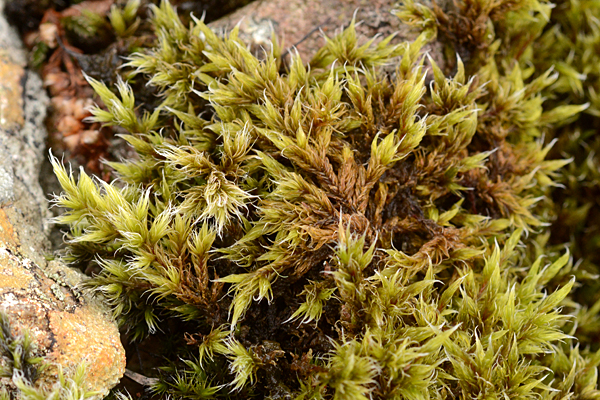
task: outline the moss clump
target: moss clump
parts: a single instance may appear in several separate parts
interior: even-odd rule
[[[567,120],[565,124],[553,134],[559,140],[551,157],[569,157],[574,160],[562,170],[560,181],[566,190],[557,190],[552,194],[556,204],[556,221],[552,230],[551,244],[557,245],[567,241],[575,256],[582,264],[581,269],[595,276],[600,272],[600,217],[598,205],[600,174],[600,142],[597,133],[600,128],[600,73],[597,66],[600,61],[600,33],[599,29],[600,3],[593,1],[559,1],[556,5],[545,33],[536,44],[532,59],[535,68],[545,68],[552,64],[561,76],[549,89],[547,95],[554,104],[590,104],[580,118]],[[591,282],[578,291],[578,301],[585,304],[592,304],[600,299],[597,283]],[[598,340],[598,322],[580,327],[588,331],[586,342],[592,343]]]
[[[435,398],[598,398],[596,371],[600,358],[595,348],[577,347],[577,321],[565,312],[582,309],[569,294],[579,273],[567,254],[545,246],[545,229],[554,212],[549,193],[567,159],[547,159],[558,124],[574,119],[588,105],[545,101],[561,76],[551,69],[537,70],[527,63],[549,19],[551,4],[535,2],[492,2],[457,1],[447,10],[406,1],[397,15],[424,30],[415,40],[392,45],[392,38],[359,45],[352,22],[340,35],[331,38],[307,65],[297,56],[283,65],[277,43],[257,59],[238,38],[236,29],[221,38],[198,19],[185,28],[168,2],[153,8],[157,45],[130,57],[131,79],[144,79],[161,94],[162,103],[154,112],[137,113],[134,92],[122,81],[114,93],[100,81],[89,80],[107,107],[94,109],[95,120],[127,129],[125,139],[136,149],[139,158],[111,164],[119,178],[111,184],[96,181],[82,172],[77,180],[55,159],[53,164],[64,191],[55,201],[68,210],[58,220],[71,226],[68,258],[77,264],[96,264],[100,271],[88,285],[104,294],[122,325],[138,339],[175,323],[180,345],[160,373],[154,392],[181,398],[294,398],[298,399]],[[439,35],[448,55],[441,66],[423,55],[423,46]]]

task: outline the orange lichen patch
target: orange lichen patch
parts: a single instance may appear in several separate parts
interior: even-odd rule
[[[36,355],[44,355],[53,342],[52,336],[48,329],[47,311],[49,306],[30,292],[23,290],[17,290],[0,288],[0,309],[7,313],[13,323],[12,327],[17,336],[27,331],[33,339]]]
[[[18,238],[16,232],[15,232],[6,212],[4,208],[0,208],[0,244],[4,244],[7,248],[16,248],[19,244]]]
[[[27,270],[15,264],[4,247],[0,246],[0,288],[15,289],[20,289],[28,286],[34,279],[33,275]]]
[[[116,325],[107,318],[103,318],[101,311],[90,305],[78,308],[73,312],[49,312],[50,329],[54,336],[55,342],[51,353],[47,354],[47,361],[64,365],[71,365],[75,367],[82,362],[88,366],[86,370],[87,377],[86,381],[90,388],[112,387],[124,373],[125,365],[125,353],[119,339],[119,334]]]
[[[7,129],[19,129],[24,123],[23,108],[22,89],[21,80],[24,74],[24,70],[22,66],[9,61],[4,57],[0,57],[0,128]]]

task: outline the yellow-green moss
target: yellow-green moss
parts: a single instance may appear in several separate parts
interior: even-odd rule
[[[100,271],[89,285],[106,296],[121,324],[140,338],[175,321],[183,321],[174,363],[166,363],[153,390],[180,398],[415,399],[440,398],[596,398],[599,354],[577,345],[577,322],[566,311],[597,319],[596,305],[591,312],[569,295],[579,273],[567,254],[545,245],[554,207],[549,195],[568,159],[547,157],[559,126],[576,119],[588,102],[552,97],[565,74],[534,56],[547,38],[552,7],[549,2],[460,0],[446,7],[405,1],[397,16],[423,30],[415,41],[392,44],[391,38],[359,46],[353,22],[338,36],[330,39],[309,63],[295,56],[283,64],[278,44],[257,59],[233,32],[221,38],[198,19],[187,29],[167,1],[152,9],[157,45],[131,57],[129,79],[144,79],[160,93],[161,103],[152,113],[139,114],[134,94],[127,83],[119,83],[116,94],[101,82],[88,79],[106,106],[92,111],[97,121],[126,128],[125,139],[137,150],[138,158],[111,164],[119,179],[110,185],[81,174],[76,181],[56,159],[53,164],[64,191],[55,201],[67,210],[57,221],[71,225],[68,256],[73,262],[98,264]],[[423,55],[423,46],[434,39],[446,46],[444,67]]]

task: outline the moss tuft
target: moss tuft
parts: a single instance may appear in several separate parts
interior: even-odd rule
[[[598,345],[586,346],[598,331],[579,326],[579,320],[598,326],[599,301],[579,303],[585,286],[574,290],[576,277],[585,283],[585,272],[568,254],[549,243],[561,186],[579,164],[564,156],[549,155],[564,139],[565,127],[596,116],[594,91],[576,83],[586,72],[577,65],[590,49],[580,34],[569,38],[577,43],[569,66],[559,67],[551,52],[539,57],[545,46],[567,34],[558,28],[569,24],[555,15],[548,1],[459,0],[445,6],[405,1],[396,15],[419,30],[416,40],[400,42],[391,38],[359,44],[353,20],[341,34],[328,40],[311,61],[292,56],[289,63],[282,63],[278,43],[257,59],[239,39],[237,29],[220,37],[198,19],[186,28],[166,0],[152,10],[157,43],[130,57],[128,79],[146,79],[162,99],[155,111],[139,114],[134,93],[124,81],[114,90],[90,77],[89,81],[105,104],[94,109],[94,120],[126,129],[125,140],[137,151],[137,158],[111,164],[119,178],[109,185],[80,172],[77,180],[54,158],[53,165],[64,192],[54,200],[67,211],[56,220],[70,225],[68,260],[81,264],[96,264],[100,271],[87,285],[105,296],[122,326],[139,339],[178,322],[187,344],[174,349],[173,361],[159,372],[154,392],[177,398],[416,399],[439,398],[597,398]],[[444,58],[436,61],[424,55],[424,47],[436,39],[444,45]],[[596,35],[591,17],[582,35]]]

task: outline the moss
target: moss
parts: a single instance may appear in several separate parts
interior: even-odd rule
[[[553,63],[560,76],[548,93],[555,104],[577,104],[586,103],[590,105],[579,118],[566,120],[562,126],[553,133],[558,141],[553,157],[569,157],[574,160],[562,171],[560,181],[567,189],[553,192],[556,220],[549,243],[557,245],[568,241],[575,257],[581,261],[583,270],[590,274],[597,274],[599,265],[600,235],[598,230],[600,219],[597,206],[599,161],[598,156],[599,144],[597,134],[600,124],[600,102],[597,94],[600,93],[600,75],[594,66],[600,61],[598,50],[600,42],[597,19],[600,15],[600,4],[592,1],[576,2],[565,1],[557,3],[547,30],[535,46],[533,61],[536,68],[543,68]],[[578,292],[578,301],[589,306],[598,300],[597,285],[590,282]],[[597,335],[592,328],[587,334],[586,343],[595,343]]]
[[[93,110],[95,121],[122,127],[138,158],[111,164],[119,179],[108,185],[80,172],[77,180],[55,158],[52,163],[64,191],[55,201],[67,210],[57,221],[71,225],[68,258],[78,264],[94,264],[101,270],[88,285],[105,296],[122,326],[138,340],[175,321],[181,321],[178,341],[186,341],[160,371],[154,392],[179,398],[295,398],[299,399],[436,398],[598,398],[596,375],[600,352],[578,344],[578,321],[597,320],[598,304],[578,303],[574,276],[586,278],[568,253],[547,243],[555,211],[551,196],[571,160],[548,156],[564,124],[579,120],[588,103],[559,92],[565,74],[535,56],[552,30],[550,2],[497,2],[464,0],[444,7],[406,1],[397,16],[421,30],[416,40],[393,44],[390,38],[360,45],[352,23],[308,61],[295,56],[284,65],[277,41],[259,60],[238,38],[237,29],[220,37],[198,19],[186,28],[167,1],[152,9],[157,44],[130,57],[128,79],[144,79],[161,94],[162,103],[152,112],[138,113],[135,93],[122,81],[114,92],[99,80],[88,79],[105,105]],[[443,67],[422,54],[425,44],[439,39],[447,49]]]

